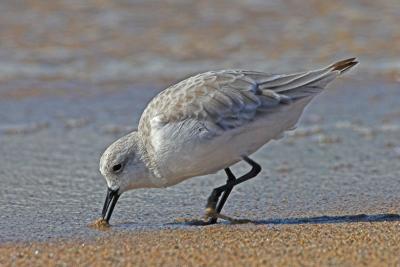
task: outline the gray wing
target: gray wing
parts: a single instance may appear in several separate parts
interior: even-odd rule
[[[305,97],[311,97],[322,91],[325,86],[340,74],[357,64],[354,58],[335,63],[325,68],[317,70],[293,74],[273,75],[261,72],[238,70],[228,70],[209,72],[197,75],[187,79],[165,90],[152,100],[142,117],[141,121],[150,120],[156,121],[159,127],[169,123],[192,119],[205,122],[214,125],[222,130],[234,129],[250,122],[257,116],[267,116],[279,110],[281,105],[289,105],[293,102]]]

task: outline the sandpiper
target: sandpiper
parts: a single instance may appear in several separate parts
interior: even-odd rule
[[[284,132],[294,128],[307,104],[334,79],[358,63],[354,57],[334,63],[322,69],[298,73],[274,75],[256,71],[238,70],[225,70],[205,72],[188,78],[164,90],[152,99],[142,114],[137,131],[134,131],[119,139],[108,147],[100,159],[100,171],[107,181],[108,189],[102,213],[103,219],[108,222],[120,195],[129,190],[140,188],[156,188],[172,186],[192,177],[211,174],[223,169],[227,176],[227,183],[214,189],[208,199],[206,209],[207,223],[215,223],[220,218],[231,220],[231,218],[220,213],[233,187],[256,176],[261,170],[261,166],[252,160],[249,156],[271,140],[280,138]],[[251,171],[239,177],[234,176],[230,168],[233,164],[243,160],[251,166]]]

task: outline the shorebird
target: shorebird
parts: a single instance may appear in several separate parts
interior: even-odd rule
[[[354,57],[334,63],[322,69],[291,74],[269,74],[257,71],[233,70],[210,71],[190,77],[162,91],[150,101],[140,118],[138,129],[124,136],[113,143],[105,150],[100,160],[100,172],[105,178],[108,186],[106,198],[102,212],[102,218],[108,223],[120,195],[129,190],[140,188],[158,188],[172,186],[192,177],[215,173],[220,170],[224,170],[227,176],[226,184],[215,188],[208,199],[206,207],[206,223],[216,223],[218,218],[233,220],[229,217],[220,213],[233,187],[256,176],[261,170],[261,166],[250,158],[249,156],[271,140],[280,138],[285,131],[293,130],[303,111],[312,99],[324,89],[326,85],[358,63]],[[251,170],[238,178],[234,174],[229,167],[240,161],[244,161],[251,166]]]

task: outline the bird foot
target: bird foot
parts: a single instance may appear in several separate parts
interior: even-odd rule
[[[226,215],[219,213],[217,213],[215,209],[211,207],[207,207],[205,213],[205,219],[222,219],[228,221],[233,224],[239,224],[250,223],[251,221],[252,220],[242,219],[236,219]]]

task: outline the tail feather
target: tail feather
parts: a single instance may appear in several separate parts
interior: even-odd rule
[[[262,90],[271,90],[282,95],[285,95],[289,97],[294,100],[300,98],[308,96],[314,95],[320,92],[332,81],[338,76],[343,73],[347,71],[352,67],[358,63],[355,58],[351,58],[339,61],[330,65],[327,67],[322,69],[285,76],[280,79],[274,79],[272,83],[266,82],[260,86]]]
[[[333,71],[339,71],[340,73],[341,74],[345,72],[357,64],[358,64],[358,61],[355,60],[358,58],[348,58],[350,59],[343,60],[335,63],[330,66],[330,69],[331,67]]]
[[[279,75],[272,77],[273,78],[262,82],[258,82],[258,86],[262,89],[272,89],[276,91],[278,91],[285,86],[292,86],[297,83],[301,83],[301,82],[310,78],[311,77],[317,77],[321,75],[323,75],[328,71],[325,69],[320,69],[322,70],[317,70],[292,74]]]

